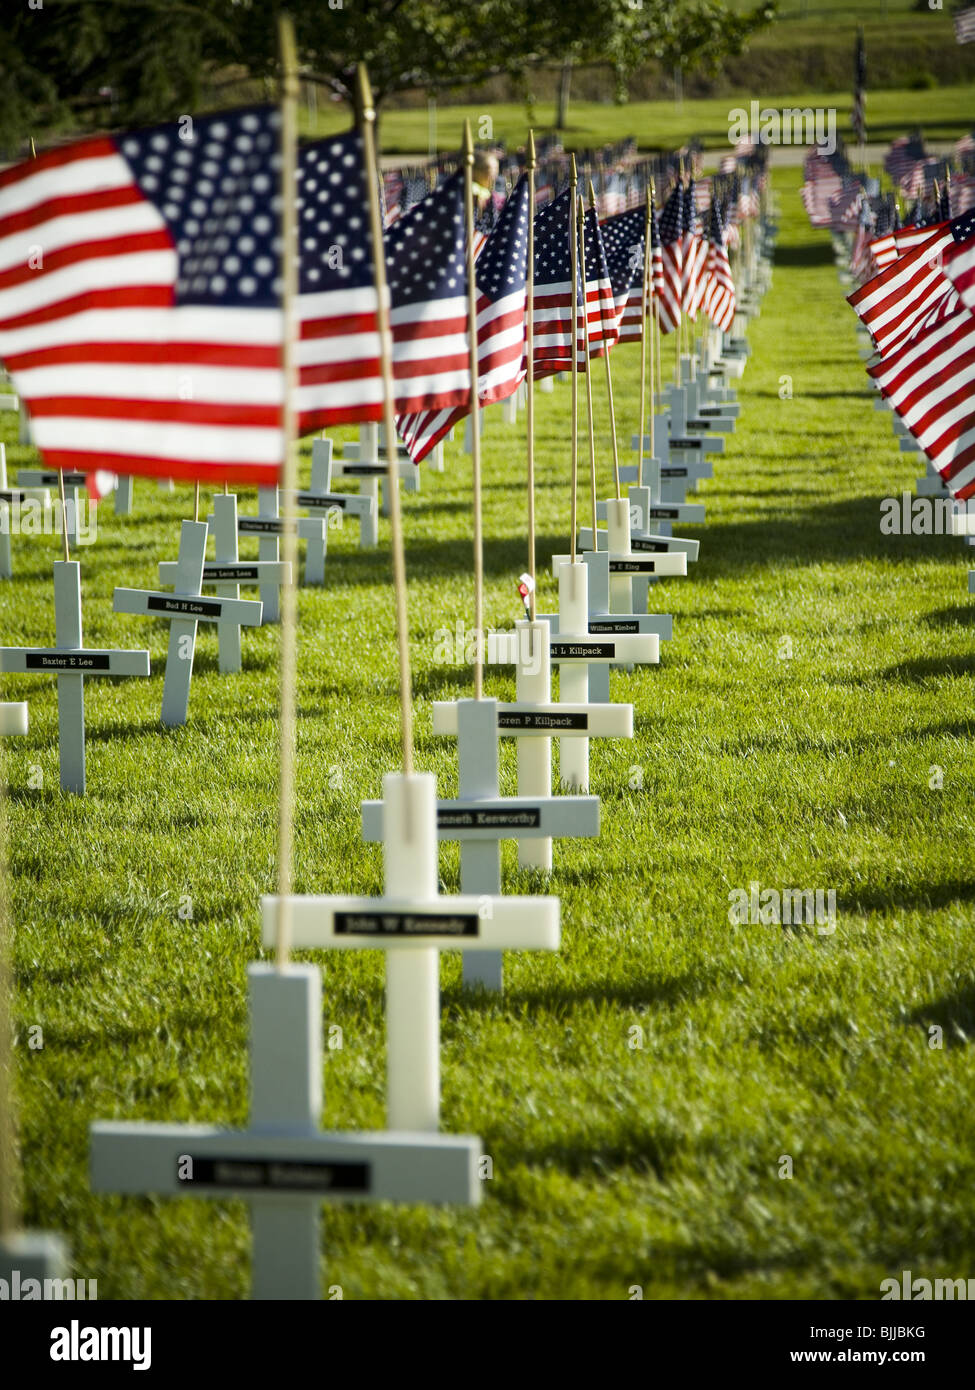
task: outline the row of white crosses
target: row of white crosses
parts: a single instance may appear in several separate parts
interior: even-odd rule
[[[104,1122],[91,1126],[90,1178],[95,1192],[247,1199],[253,1234],[252,1295],[260,1299],[317,1299],[320,1295],[320,1212],[322,1201],[479,1204],[481,1139],[440,1133],[440,1027],[439,956],[444,949],[497,953],[505,949],[557,950],[561,937],[558,899],[439,894],[435,779],[430,773],[385,777],[380,808],[384,854],[384,896],[291,896],[286,904],[293,946],[299,949],[381,949],[386,953],[387,1129],[372,1133],[322,1131],[321,969],[308,965],[253,965],[249,970],[251,1104],[249,1128],[237,1132],[210,1126]],[[262,905],[265,944],[275,942],[282,899],[267,896]]]

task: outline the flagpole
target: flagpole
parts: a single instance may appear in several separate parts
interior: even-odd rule
[[[644,442],[644,433],[646,422],[647,343],[648,329],[647,317],[648,271],[650,260],[650,217],[649,190],[648,186],[645,222],[645,247],[641,301],[642,328],[641,339],[640,409],[639,418],[639,445],[637,482],[641,483],[643,474]],[[651,362],[651,390],[652,388],[652,360]]]
[[[281,697],[279,767],[278,886],[279,905],[276,922],[276,964],[279,971],[286,967],[290,952],[294,790],[296,657],[296,592],[297,540],[294,519],[288,516],[296,488],[297,432],[295,410],[295,309],[298,291],[297,274],[296,179],[299,82],[293,21],[284,13],[279,17],[278,30],[282,70],[281,103],[282,288],[282,380],[282,481],[285,503],[281,554],[289,577],[281,587]],[[199,484],[195,493],[198,507]]]
[[[0,852],[4,861],[0,869],[0,1238],[10,1235],[20,1227],[20,1211],[17,1178],[17,1129],[14,1111],[15,1101],[13,1074],[14,1061],[13,1044],[14,983],[13,948],[8,887],[8,849],[9,843],[7,805],[8,797],[5,757],[0,782]]]
[[[536,154],[533,131],[529,130],[526,168],[529,206],[528,223],[526,296],[526,418],[527,440],[528,526],[529,538],[528,572],[531,580],[529,596],[529,620],[534,623],[536,617],[535,570],[536,558],[535,525],[534,417],[534,369],[533,362],[534,340],[533,322],[534,308],[534,231]]]
[[[572,564],[576,563],[578,452],[578,404],[577,351],[576,346],[578,330],[577,321],[578,253],[578,225],[576,191],[578,179],[575,155],[571,155],[570,241],[571,311],[570,383],[571,397],[571,469],[570,548]]]
[[[588,320],[588,288],[586,275],[585,226],[585,218],[583,201],[581,193],[578,197],[578,219],[579,251],[583,308],[583,328],[584,358],[586,373],[586,396],[588,433],[590,464],[590,481],[593,535],[593,550],[598,546],[597,524],[595,440],[594,429],[591,372],[591,356]]]
[[[409,778],[414,771],[413,751],[412,688],[405,556],[399,488],[394,403],[394,386],[392,362],[392,344],[381,218],[378,193],[378,172],[374,128],[376,112],[365,64],[358,64],[357,77],[367,194],[368,198],[378,321],[380,368],[383,380],[384,416],[387,462],[387,490],[389,497],[391,550],[400,678],[400,724],[404,775]]]
[[[61,521],[63,556],[65,562],[70,561],[70,554],[68,534],[68,526],[66,510],[66,495],[63,468],[59,466],[58,471],[59,499],[61,506]],[[31,159],[37,158],[34,140],[31,135],[30,139]]]
[[[612,449],[616,500],[621,500],[621,491],[617,434],[610,357],[611,344],[607,341],[604,346],[603,355],[605,366]],[[594,186],[591,179],[589,185],[590,206],[598,216]],[[601,327],[605,334],[605,324],[603,309],[602,291],[600,290],[599,302]]]
[[[473,175],[474,149],[470,121],[465,119],[463,147],[466,242],[466,268],[468,284],[468,301],[467,310],[469,343],[470,409],[472,452],[473,517],[475,607],[475,654],[474,687],[475,699],[483,699],[484,638],[483,633],[483,550],[480,427],[478,408],[478,375],[477,291],[474,264],[474,248]]]

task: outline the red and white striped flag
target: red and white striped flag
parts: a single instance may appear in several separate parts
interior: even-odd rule
[[[0,354],[31,413],[35,438],[48,467],[258,484],[276,482],[282,461],[282,344],[276,110],[257,108],[198,118],[192,127],[172,124],[113,137],[98,137],[51,152],[0,173]],[[309,237],[300,265],[299,424],[308,429],[327,423],[380,418],[382,387],[361,146],[357,135],[346,135],[305,151],[302,218],[312,212],[317,177],[332,203]],[[337,211],[333,186],[343,189],[342,226],[350,229],[339,259],[321,229]]]
[[[933,229],[933,235],[905,256],[901,257],[849,296],[849,301],[870,332],[882,356],[891,353],[917,333],[943,299],[954,294],[952,285],[942,272],[942,253],[953,241],[949,223],[947,228]]]
[[[522,177],[509,197],[478,258],[475,277],[477,289],[478,397],[482,405],[502,400],[514,392],[525,375],[525,331],[528,219],[531,214],[527,176]],[[470,412],[469,396],[464,405],[397,416],[397,428],[415,462],[419,463],[459,420]]]
[[[700,306],[715,326],[726,333],[731,327],[736,313],[736,299],[735,288],[725,241],[722,218],[717,202],[712,202],[708,240],[707,281]]]

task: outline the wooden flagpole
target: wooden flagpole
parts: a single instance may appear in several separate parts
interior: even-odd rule
[[[618,445],[611,370],[610,357],[610,344],[606,342],[602,354],[604,358],[610,423],[616,501],[621,500],[621,492]],[[596,212],[596,200],[593,182],[590,179],[588,192],[591,209]],[[600,290],[599,304],[600,308],[600,324],[605,333],[602,293]],[[594,520],[594,549],[596,545],[595,534],[595,517]]]
[[[17,1184],[17,1130],[15,1116],[13,1033],[13,992],[14,988],[13,945],[8,888],[8,828],[6,762],[4,757],[0,781],[0,934],[0,1238],[11,1234],[19,1228],[20,1220],[19,1196]]]
[[[651,256],[650,247],[650,196],[648,187],[646,198],[645,237],[645,247],[641,304],[642,321],[639,430],[639,443],[637,479],[639,484],[643,477],[644,435],[646,423],[647,344],[649,330],[647,319],[648,276]],[[651,393],[653,388],[652,357],[651,358]]]
[[[578,179],[575,155],[571,156],[570,179],[571,183],[570,240],[571,310],[570,385],[571,391],[571,497],[570,520],[570,551],[572,564],[576,563],[578,458],[578,384],[577,361],[578,310],[578,239],[577,190]]]
[[[65,562],[70,561],[70,555],[66,507],[66,495],[63,468],[58,467],[59,497],[61,507],[61,521],[63,556]],[[35,144],[33,137],[30,137],[31,159],[37,159]]]
[[[475,699],[483,699],[484,638],[483,615],[483,541],[479,401],[478,388],[479,364],[477,322],[477,295],[474,250],[475,231],[473,205],[473,175],[474,149],[470,121],[465,119],[463,154],[465,177],[464,185],[466,240],[466,265],[468,285],[468,318],[472,462],[475,607],[475,650],[474,691]]]
[[[282,339],[282,480],[285,516],[281,550],[290,578],[281,586],[281,693],[279,770],[278,877],[279,903],[276,924],[276,963],[279,970],[287,965],[290,952],[291,918],[289,903],[292,883],[296,680],[296,606],[297,535],[292,512],[297,479],[296,365],[294,348],[297,332],[295,313],[298,289],[296,200],[297,130],[297,107],[300,89],[293,23],[289,15],[281,14],[278,29],[282,71],[281,96],[282,296]]]
[[[384,389],[384,426],[387,462],[387,489],[390,501],[390,531],[400,678],[400,712],[403,771],[407,778],[414,771],[413,752],[412,690],[405,556],[398,478],[398,453],[396,439],[392,358],[392,343],[379,197],[379,179],[374,128],[376,111],[365,65],[358,66],[358,88],[367,193],[368,197],[379,332],[380,365]]]
[[[596,470],[591,370],[591,357],[588,318],[588,287],[586,273],[585,226],[585,211],[581,193],[578,197],[578,219],[579,253],[583,310],[583,329],[584,357],[586,373],[586,391],[587,419],[590,465],[590,484],[594,549],[598,541],[597,530]]]
[[[528,571],[531,581],[529,597],[529,619],[534,623],[536,615],[535,571],[536,559],[535,528],[534,415],[534,367],[533,362],[534,340],[533,320],[534,310],[534,230],[536,153],[533,131],[529,130],[526,168],[529,206],[527,251],[526,316],[526,406],[529,553],[528,558]]]

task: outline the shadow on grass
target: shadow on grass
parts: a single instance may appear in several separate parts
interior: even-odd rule
[[[953,1047],[968,1045],[975,1037],[975,982],[969,982],[953,992],[919,1006],[906,1015],[906,1022],[915,1025],[920,1025],[927,1030],[934,1026],[941,1027],[944,1046]]]
[[[949,656],[945,657],[916,658],[902,662],[876,673],[873,678],[882,682],[898,681],[902,684],[921,684],[927,681],[944,677],[959,677],[975,674],[975,656]]]
[[[670,975],[652,975],[630,981],[623,981],[611,978],[591,979],[578,983],[555,983],[537,987],[506,989],[501,997],[484,989],[465,987],[459,982],[444,989],[443,996],[444,1005],[460,1010],[502,1015],[514,1013],[530,1021],[538,1009],[558,1017],[576,1005],[615,1005],[627,1008],[683,1005],[713,991],[722,979],[722,973],[713,969]]]
[[[870,912],[922,912],[975,902],[975,880],[953,879],[940,882],[917,881],[909,884],[895,883],[860,887],[853,893],[838,895],[837,912],[860,914]]]
[[[925,626],[933,628],[950,630],[957,627],[970,627],[975,626],[975,601],[970,601],[965,604],[960,604],[937,610],[920,616],[918,621]]]

